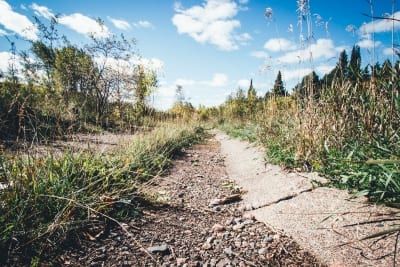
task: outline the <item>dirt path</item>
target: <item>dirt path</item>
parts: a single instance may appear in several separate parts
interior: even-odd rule
[[[62,256],[57,258],[61,266],[67,266],[203,266],[322,266],[319,261],[295,242],[280,231],[274,231],[263,223],[255,220],[253,216],[243,213],[240,191],[226,173],[225,160],[220,151],[220,143],[211,138],[206,144],[198,145],[184,152],[182,156],[176,159],[168,175],[153,179],[151,183],[141,189],[159,204],[142,203],[141,209],[144,215],[123,222],[126,232],[115,226],[107,237],[92,238],[103,230],[100,226],[91,228],[80,236],[76,243],[67,245]]]
[[[395,227],[399,220],[393,222],[391,214],[397,214],[399,210],[368,204],[365,198],[351,199],[350,195],[345,191],[324,187],[317,187],[312,183],[314,179],[324,183],[324,180],[315,175],[294,173],[289,173],[276,166],[263,162],[264,154],[261,149],[245,142],[232,139],[220,132],[216,132],[216,138],[221,144],[222,152],[226,158],[227,172],[230,178],[234,180],[247,192],[244,196],[244,206],[246,211],[260,221],[265,223],[274,229],[278,229],[290,236],[304,248],[309,250],[325,264],[333,266],[400,266],[399,248],[396,253],[398,257],[394,259],[397,234],[381,239],[377,238],[359,242],[358,240],[375,233]]]

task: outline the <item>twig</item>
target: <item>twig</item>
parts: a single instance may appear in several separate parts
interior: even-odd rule
[[[393,263],[393,267],[397,266],[396,265],[397,252],[399,239],[400,237],[400,231],[399,231],[396,236],[395,246],[394,251]]]
[[[370,14],[363,13],[361,14],[370,18],[376,19],[380,19],[389,20],[400,22],[400,19],[397,19],[393,17],[394,18],[390,17],[374,16],[368,15]]]
[[[82,204],[72,199],[67,198],[58,196],[42,194],[41,194],[37,196],[44,197],[55,198],[57,199],[69,201],[79,207],[87,209],[110,220],[114,222],[121,227],[121,228],[125,233],[128,237],[132,237],[132,234],[126,229],[124,225],[123,225],[115,219],[109,216],[90,207]],[[134,239],[134,241],[154,262],[158,262],[156,260],[138,241]]]
[[[361,225],[377,223],[391,221],[399,221],[399,218],[387,218],[385,219],[379,219],[370,221],[366,221],[350,224],[344,225],[341,227],[349,227]]]

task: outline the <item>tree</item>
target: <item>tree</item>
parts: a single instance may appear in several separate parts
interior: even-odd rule
[[[356,45],[354,46],[353,46],[351,54],[350,59],[348,66],[348,70],[349,72],[348,74],[349,80],[353,82],[354,83],[362,79],[361,66],[361,56],[360,47]]]
[[[120,37],[113,35],[103,38],[97,38],[95,35],[91,36],[92,42],[91,44],[86,46],[86,52],[93,59],[94,65],[93,71],[94,75],[93,79],[95,102],[96,100],[96,121],[103,123],[106,115],[109,102],[112,96],[114,96],[119,89],[122,75],[120,75],[119,66],[127,64],[128,70],[132,62],[131,60],[135,54],[133,50],[134,40],[130,41],[126,40],[122,34]],[[135,73],[131,69],[130,76],[131,79],[137,81],[135,78]],[[129,74],[123,76],[125,80]]]
[[[175,104],[180,105],[182,105],[185,99],[185,98],[182,85],[177,85],[175,92],[175,96],[176,100],[175,99]]]
[[[134,89],[135,103],[134,107],[137,116],[141,117],[141,116],[145,115],[147,109],[146,98],[151,94],[152,90],[156,87],[158,82],[157,77],[154,71],[147,69],[142,65],[138,65],[134,71],[135,91]]]
[[[48,90],[54,90],[53,85],[54,87],[53,81],[54,82],[52,74],[55,66],[55,44],[60,38],[56,27],[58,23],[56,17],[52,17],[50,20],[50,24],[51,25],[47,26],[36,17],[34,17],[35,23],[39,30],[39,40],[35,41],[31,41],[31,50],[38,60],[34,66],[30,66],[31,70],[35,72],[41,70],[45,72],[46,76],[44,81],[46,86]],[[29,59],[25,64],[32,64]]]
[[[348,75],[348,59],[347,54],[345,50],[344,50],[340,53],[338,62],[334,70],[335,72],[335,78],[339,79],[340,80],[344,80]]]
[[[257,93],[254,87],[253,86],[253,80],[251,79],[249,88],[247,92],[247,99],[246,103],[247,107],[247,113],[250,114],[254,113],[256,111],[257,103]]]
[[[91,95],[94,87],[94,78],[96,74],[92,72],[96,70],[92,58],[83,50],[71,45],[56,50],[55,55],[55,66],[54,75],[56,83],[68,102],[70,94],[79,93],[87,95]]]
[[[303,77],[301,83],[297,84],[294,89],[294,94],[297,99],[303,99],[309,96],[310,96],[311,91],[314,98],[319,98],[322,89],[320,81],[318,75],[314,72],[316,71],[312,71],[311,73]]]
[[[283,84],[282,77],[282,75],[280,71],[278,71],[277,77],[276,77],[274,85],[272,90],[272,94],[275,96],[283,96],[287,95],[287,93]]]

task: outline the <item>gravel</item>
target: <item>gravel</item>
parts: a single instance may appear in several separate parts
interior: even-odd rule
[[[114,226],[106,237],[93,239],[83,233],[79,241],[66,247],[62,255],[56,256],[56,261],[63,266],[196,266],[324,266],[312,255],[303,249],[291,238],[280,232],[273,231],[263,223],[255,220],[254,215],[244,214],[239,195],[242,193],[239,187],[227,176],[224,158],[220,153],[219,143],[210,139],[206,144],[198,145],[185,151],[182,156],[175,160],[173,166],[167,175],[153,179],[151,183],[141,190],[156,202],[142,207],[142,216],[135,217],[123,222],[124,230],[120,227]]]

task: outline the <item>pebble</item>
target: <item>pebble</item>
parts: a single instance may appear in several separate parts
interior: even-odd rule
[[[238,231],[243,229],[245,225],[244,223],[239,223],[241,224],[237,224],[232,227],[232,228],[234,231]]]
[[[157,246],[148,247],[147,250],[148,251],[151,253],[157,253],[168,254],[170,253],[170,249],[169,249],[168,245],[164,244]]]
[[[178,258],[176,259],[176,263],[179,267],[180,266],[186,263],[187,259],[188,258]]]
[[[243,219],[246,220],[255,220],[255,216],[253,214],[249,213],[245,213],[243,216]]]
[[[267,248],[262,248],[258,250],[258,254],[261,255],[265,255],[267,252],[268,251]]]
[[[234,253],[233,252],[231,247],[228,247],[224,249],[224,253],[228,256],[230,256]]]
[[[225,230],[225,227],[223,225],[216,223],[218,224],[214,224],[212,228],[212,231],[218,233],[216,232],[221,232]]]

